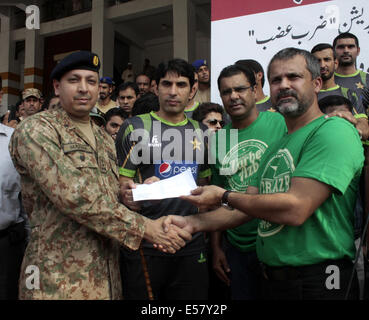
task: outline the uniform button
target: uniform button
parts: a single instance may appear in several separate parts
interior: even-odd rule
[[[81,155],[80,158],[81,161],[85,161],[85,156],[83,155]]]

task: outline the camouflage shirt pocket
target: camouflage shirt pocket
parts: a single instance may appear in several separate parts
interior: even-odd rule
[[[92,148],[87,145],[85,145],[73,143],[74,144],[67,144],[63,145],[63,150],[65,154],[66,155],[71,159],[74,164],[76,168],[80,169],[85,168],[98,168],[98,164],[96,158],[95,153]]]

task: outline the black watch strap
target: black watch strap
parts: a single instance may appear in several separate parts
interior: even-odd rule
[[[228,209],[233,210],[233,207],[229,205],[228,198],[229,194],[233,191],[228,190],[224,192],[222,196],[221,203],[222,206]]]

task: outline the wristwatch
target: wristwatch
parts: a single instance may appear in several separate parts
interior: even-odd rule
[[[233,210],[234,208],[231,206],[230,205],[228,201],[228,197],[229,195],[232,191],[227,190],[227,191],[224,192],[222,196],[221,202],[221,206],[222,206],[227,209],[229,210]]]

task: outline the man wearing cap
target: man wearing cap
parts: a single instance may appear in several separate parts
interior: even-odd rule
[[[130,82],[134,82],[135,78],[135,74],[132,68],[132,64],[130,61],[127,65],[127,68],[123,71],[122,76],[123,83]]]
[[[138,249],[142,239],[160,241],[169,252],[174,252],[184,245],[184,239],[190,239],[189,235],[173,228],[169,237],[161,231],[160,220],[152,220],[132,212],[118,202],[119,183],[115,147],[113,141],[105,131],[92,122],[89,115],[98,98],[100,61],[97,55],[87,51],[79,51],[66,56],[54,69],[51,75],[55,92],[60,98],[61,108],[36,115],[25,120],[19,125],[12,136],[9,148],[13,162],[21,178],[22,194],[26,211],[30,217],[32,232],[22,265],[19,283],[19,298],[24,299],[121,299],[121,285],[118,261],[119,246],[123,245],[132,250]]]
[[[200,59],[201,60],[197,60],[192,64],[195,68],[198,75],[198,90],[195,97],[194,96],[194,100],[200,103],[206,102],[210,102],[210,71],[208,67],[208,64],[206,60]]]
[[[22,93],[22,95],[24,110],[24,118],[26,118],[34,114],[35,114],[41,110],[41,105],[40,101],[41,97],[41,93],[38,89],[32,88],[27,88],[29,89],[25,89]]]
[[[106,112],[113,108],[117,107],[117,103],[113,100],[112,101],[111,96],[113,92],[113,87],[114,83],[112,79],[109,77],[103,77],[100,79],[99,92],[99,99],[97,103],[96,102],[96,107],[98,112],[104,115]]]

